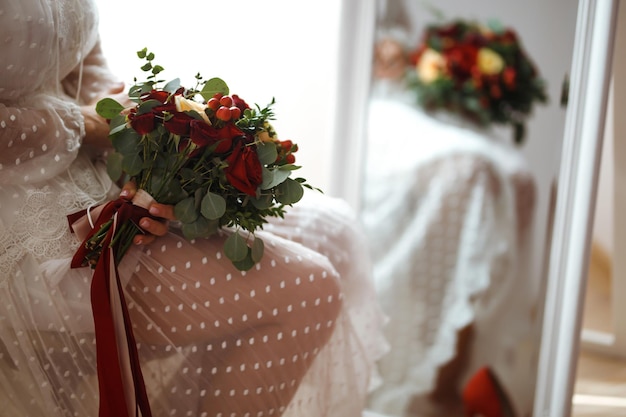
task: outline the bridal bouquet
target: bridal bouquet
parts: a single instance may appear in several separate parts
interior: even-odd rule
[[[134,180],[139,188],[135,203],[146,208],[153,199],[161,203],[174,205],[175,216],[180,222],[183,235],[189,239],[209,237],[223,227],[232,227],[235,231],[225,240],[224,253],[239,270],[248,270],[262,258],[264,246],[262,240],[253,234],[271,217],[283,216],[284,208],[299,201],[303,194],[303,186],[311,188],[302,178],[290,178],[296,168],[294,153],[299,148],[291,140],[279,140],[270,122],[275,117],[272,109],[273,101],[265,107],[251,107],[237,95],[230,95],[228,85],[219,78],[205,80],[198,74],[193,88],[182,87],[178,79],[165,83],[157,78],[163,67],[153,64],[154,54],[144,49],[137,55],[146,62],[141,68],[149,74],[146,82],[136,82],[128,94],[137,105],[129,110],[111,98],[102,100],[96,106],[97,113],[110,121],[110,136],[115,152],[110,154],[107,165],[109,174],[114,181],[124,178]],[[119,263],[137,233],[142,233],[135,220],[131,218],[118,225],[110,243],[114,249],[115,262]],[[82,264],[95,266],[106,243],[105,237],[114,220],[109,218],[86,243]]]
[[[536,68],[525,52],[515,32],[493,21],[486,25],[460,20],[440,25],[431,25],[426,28],[421,44],[410,53],[411,68],[407,77],[409,86],[416,92],[419,104],[428,110],[443,110],[451,112],[480,126],[487,126],[491,124],[508,124],[513,127],[515,141],[520,144],[525,134],[525,119],[531,112],[535,102],[543,103],[547,101],[544,82],[540,77]]]

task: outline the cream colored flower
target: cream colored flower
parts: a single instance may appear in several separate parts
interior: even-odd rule
[[[487,75],[494,75],[500,73],[503,69],[505,65],[504,61],[500,55],[496,52],[491,49],[487,48],[481,48],[478,52],[477,61],[478,67],[481,73]]]
[[[434,50],[429,48],[424,51],[416,67],[417,74],[420,80],[426,84],[431,83],[441,76],[445,67],[445,59],[441,54]]]
[[[195,111],[210,125],[212,125],[205,111],[208,105],[187,99],[180,95],[177,95],[174,97],[175,101],[176,110],[180,112],[187,111]]]

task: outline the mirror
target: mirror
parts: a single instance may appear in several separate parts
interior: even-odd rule
[[[608,64],[611,48],[615,2],[583,1],[576,8],[567,2],[547,3],[481,2],[464,5],[457,2],[438,1],[436,7],[445,11],[447,16],[482,19],[495,17],[518,32],[525,48],[536,63],[548,85],[551,102],[549,106],[537,106],[528,124],[528,135],[524,146],[512,149],[527,162],[535,188],[531,239],[530,268],[524,272],[538,302],[532,318],[531,344],[519,348],[535,352],[526,358],[530,360],[512,399],[520,415],[569,416],[579,328],[581,284],[585,279],[590,219],[593,212],[597,163],[606,100]],[[375,95],[364,110],[359,105],[363,89],[377,93],[365,80],[364,72],[352,71],[353,78],[346,77],[347,104],[356,108],[347,120],[364,122],[365,127],[350,125],[356,133],[349,135],[341,122],[336,129],[345,149],[355,149],[365,136],[367,145],[363,167],[337,166],[337,172],[347,173],[343,184],[336,185],[336,192],[351,199],[354,205],[360,208],[366,224],[373,208],[367,206],[373,175],[385,175],[387,167],[370,163],[372,156],[379,157],[381,148],[372,149],[371,122],[376,119],[391,123],[398,120],[391,111],[387,119],[371,111]],[[374,18],[378,25],[368,33],[369,21],[352,28],[353,34],[344,34],[351,46],[377,42],[381,22],[389,26],[389,20],[381,19],[380,11],[389,13],[392,0],[383,5],[366,3],[352,9]],[[380,406],[377,411],[399,416],[406,404],[393,404],[394,399],[405,398],[415,391],[416,378],[411,386],[402,383],[416,376],[398,359],[394,367],[399,375],[394,388],[388,391],[387,402],[391,407]],[[411,125],[401,137],[379,138],[397,149],[397,164],[388,168],[400,170],[408,152],[419,152],[419,147],[402,146],[420,131]],[[372,64],[372,46],[369,55],[345,48],[352,69]],[[566,111],[558,106],[562,78],[571,70],[570,102]],[[397,343],[404,348],[400,354],[415,354],[413,335],[404,334],[406,342]],[[423,10],[414,17],[423,25],[431,17],[424,7],[413,2],[414,6]],[[395,219],[388,210],[380,221],[381,227],[393,228]],[[397,291],[387,305],[412,302],[400,299],[408,293]],[[380,183],[381,192],[395,192],[400,179],[388,181],[386,190]],[[401,26],[414,14],[406,9],[396,15]],[[432,372],[422,383],[429,387],[435,377]],[[402,276],[393,275],[394,283],[404,285]],[[515,333],[501,334],[497,337],[516,339]],[[379,288],[388,289],[393,285],[388,279]],[[394,262],[410,262],[405,254]],[[411,320],[400,314],[390,320]],[[388,126],[377,131],[389,133],[394,128]],[[493,346],[483,345],[491,349],[503,340],[493,339]],[[502,311],[530,307],[523,304]],[[356,192],[352,189],[356,183],[363,185]],[[410,220],[405,219],[404,227],[411,227]],[[355,35],[360,29],[366,36]],[[415,180],[409,173],[405,178]]]

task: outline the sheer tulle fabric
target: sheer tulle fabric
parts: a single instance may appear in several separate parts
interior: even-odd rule
[[[228,230],[210,239],[186,241],[175,230],[149,247],[132,248],[120,268],[154,416],[360,416],[367,393],[376,380],[375,362],[387,349],[379,331],[382,320],[371,286],[367,251],[360,251],[364,239],[350,210],[340,201],[319,195],[307,195],[304,200],[260,233],[267,246],[262,263],[246,273],[236,270],[220,251]],[[90,299],[91,269],[70,269],[70,260],[79,243],[69,229],[65,215],[113,197],[116,193],[97,155],[80,145],[84,134],[79,106],[88,103],[115,80],[102,67],[103,60],[97,42],[95,5],[88,1],[69,0],[9,1],[0,5],[0,49],[9,62],[0,69],[0,349],[0,402],[7,417],[48,416],[97,416],[98,401],[94,333]]]
[[[379,368],[386,383],[371,395],[369,405],[375,411],[392,415],[405,413],[414,396],[431,392],[435,385],[438,369],[455,357],[459,330],[471,324],[474,330],[470,344],[463,353],[467,359],[463,372],[456,384],[459,389],[482,366],[489,365],[499,377],[521,416],[531,411],[534,393],[532,383],[536,375],[540,328],[537,313],[541,277],[533,277],[529,269],[531,228],[534,215],[535,182],[520,152],[465,125],[434,119],[396,95],[392,98],[376,98],[370,103],[369,154],[362,216],[372,247],[375,283],[383,311],[391,317],[385,332],[394,353],[381,358]],[[409,152],[398,153],[389,140],[401,136],[412,142]],[[393,119],[397,122],[392,125],[378,122]]]

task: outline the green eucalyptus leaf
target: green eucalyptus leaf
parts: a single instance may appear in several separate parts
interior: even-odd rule
[[[288,179],[279,185],[278,184],[276,195],[276,200],[283,204],[288,205],[293,204],[297,202],[302,198],[304,191],[303,187],[299,182],[289,178]]]
[[[189,240],[194,239],[201,238],[205,238],[210,236],[215,233],[218,229],[218,222],[209,220],[201,216],[200,216],[192,223],[183,223],[181,227],[182,232],[184,237]]]
[[[225,214],[226,206],[226,200],[221,196],[214,193],[208,192],[203,198],[201,204],[201,212],[203,216],[209,219],[218,219]]]
[[[274,163],[276,161],[278,154],[276,147],[273,143],[262,142],[257,145],[257,153],[259,160],[262,165],[266,165]]]
[[[237,232],[235,232],[226,239],[224,243],[224,252],[227,258],[234,262],[244,260],[248,254],[249,249],[244,238]]]
[[[170,93],[175,93],[173,92],[177,91],[180,86],[180,80],[181,79],[177,78],[168,82],[162,89]]]
[[[145,101],[140,104],[137,110],[137,114],[139,115],[151,112],[153,108],[161,105],[163,104],[159,101],[154,99],[150,99]]]
[[[112,144],[116,151],[124,155],[135,155],[139,153],[140,147],[141,137],[135,130],[131,129],[125,129],[120,132],[116,135],[111,138]]]
[[[147,53],[147,48],[143,48],[142,50],[138,51],[137,52],[137,56],[142,59],[146,57]]]
[[[122,162],[122,170],[130,176],[135,176],[139,174],[142,170],[143,166],[143,160],[139,154],[124,154]]]
[[[284,164],[286,165],[281,165],[279,168],[280,170],[293,171],[297,170],[301,168],[301,166],[290,164]]]
[[[262,172],[262,176],[263,180],[261,186],[260,185],[261,190],[265,190],[270,189],[277,186],[285,181],[289,176],[291,172],[288,170],[281,170],[276,168],[270,169],[263,167]]]
[[[122,165],[123,155],[117,152],[111,152],[107,158],[107,164],[106,166],[108,175],[114,182],[119,180],[122,177],[123,173]]]
[[[250,202],[258,209],[262,210],[270,208],[273,204],[273,196],[270,194],[263,194],[258,198],[250,198]]]
[[[119,114],[114,117],[111,120],[109,124],[110,132],[109,131],[109,136],[113,136],[125,129],[127,129],[126,122],[126,116],[122,115],[123,114]]]
[[[255,237],[251,249],[251,257],[254,262],[260,262],[263,256],[264,252],[264,242],[261,238],[257,237]]]
[[[97,114],[106,119],[112,119],[116,116],[120,114],[120,112],[124,110],[123,106],[115,100],[111,98],[105,98],[97,102],[96,106],[96,110]]]
[[[205,100],[208,100],[214,96],[215,94],[220,93],[225,95],[229,95],[229,90],[228,86],[225,81],[221,79],[216,77],[217,78],[212,78],[206,81],[200,93]]]
[[[174,214],[176,218],[183,223],[191,223],[195,221],[199,216],[195,206],[195,200],[193,197],[189,197],[177,203],[174,207]]]
[[[243,271],[247,271],[251,269],[255,264],[256,263],[252,258],[250,251],[249,250],[247,255],[243,260],[239,261],[232,261],[233,264],[238,270]]]

